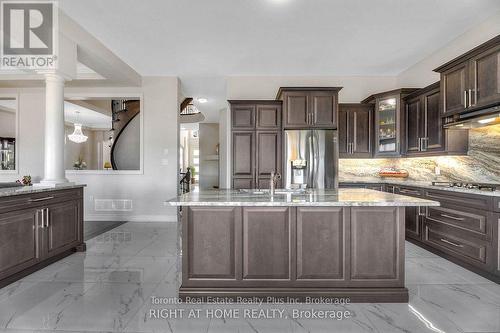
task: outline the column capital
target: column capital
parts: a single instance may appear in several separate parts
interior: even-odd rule
[[[45,80],[48,81],[57,81],[64,82],[73,80],[68,76],[63,74],[63,73],[56,71],[40,71],[37,73],[44,75]]]

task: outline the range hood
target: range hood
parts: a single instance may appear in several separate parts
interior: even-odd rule
[[[490,107],[486,108],[468,112],[460,114],[456,114],[445,118],[443,127],[447,128],[451,128],[464,129],[476,128],[498,124],[500,124],[500,105]]]

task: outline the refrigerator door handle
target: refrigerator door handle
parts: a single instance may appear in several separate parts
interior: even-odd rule
[[[313,141],[312,131],[309,131],[308,136],[308,140],[309,148],[308,146],[309,152],[309,168],[308,187],[314,188],[314,182],[313,184],[314,178],[314,171],[315,165],[314,154]]]

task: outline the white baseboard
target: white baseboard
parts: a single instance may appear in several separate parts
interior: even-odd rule
[[[85,221],[116,221],[139,222],[145,223],[152,222],[167,222],[172,223],[177,222],[177,215],[131,215],[109,214],[87,214],[84,218]]]

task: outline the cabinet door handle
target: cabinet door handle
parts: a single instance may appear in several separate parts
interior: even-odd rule
[[[443,213],[439,214],[443,217],[459,221],[464,221],[465,219],[466,218],[462,218],[453,216],[446,214],[441,214]]]
[[[422,138],[418,138],[418,151],[422,151]]]
[[[41,215],[41,224],[40,228],[43,229],[45,226],[45,218],[44,209],[40,209],[42,210],[39,210],[39,212]]]
[[[463,245],[462,244],[458,244],[450,241],[444,238],[439,239],[443,242],[456,247],[463,248]]]
[[[468,100],[469,104],[469,107],[472,107],[473,103],[472,105],[472,97],[471,99],[472,93],[472,89],[469,89],[468,92],[468,96],[469,96]]]
[[[40,198],[34,199],[29,199],[30,204],[31,203],[35,202],[39,202],[49,200],[54,198],[53,196],[49,196],[47,197]]]
[[[467,108],[468,106],[468,97],[467,99],[468,95],[467,90],[464,90],[464,107]]]
[[[45,208],[44,211],[45,209],[45,217],[46,215],[45,222],[45,227],[47,227],[48,229],[49,225],[49,208]]]
[[[417,191],[415,191],[404,189],[400,189],[400,193],[408,194],[419,195],[421,194]]]
[[[36,211],[35,222],[36,226],[35,231],[35,256],[37,260],[39,257],[40,244],[39,237],[39,226],[40,210],[38,210]],[[42,227],[43,229],[43,226]]]

